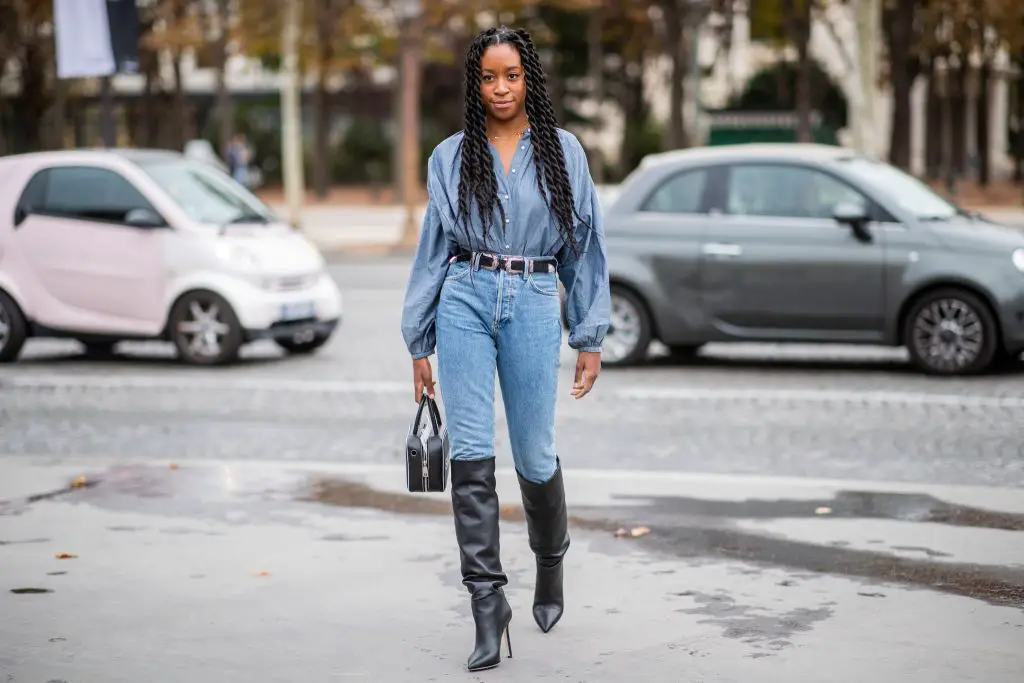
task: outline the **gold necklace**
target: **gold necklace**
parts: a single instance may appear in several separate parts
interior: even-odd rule
[[[521,138],[529,129],[529,125],[516,133],[506,136],[493,135],[489,136],[489,139],[493,140],[513,138]]]

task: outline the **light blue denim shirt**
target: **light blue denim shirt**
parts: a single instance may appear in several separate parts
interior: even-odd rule
[[[582,351],[600,351],[610,318],[609,278],[601,210],[583,147],[572,133],[559,129],[577,213],[587,222],[574,227],[580,251],[578,258],[564,242],[558,230],[558,223],[537,186],[530,131],[522,137],[507,177],[495,147],[491,146],[499,199],[505,211],[506,225],[501,225],[500,213],[496,210],[485,241],[479,216],[474,210],[470,224],[471,244],[467,244],[466,226],[458,213],[458,194],[462,131],[439,143],[429,158],[427,173],[428,204],[406,291],[402,319],[403,336],[412,358],[425,358],[435,351],[435,315],[450,256],[467,251],[480,251],[511,256],[554,257],[558,262],[558,276],[565,288],[570,347]]]

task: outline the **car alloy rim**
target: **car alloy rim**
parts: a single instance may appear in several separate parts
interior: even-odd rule
[[[984,340],[984,332],[983,325],[976,311],[966,303],[957,299],[940,299],[929,304],[918,315],[915,321],[913,332],[913,342],[916,352],[930,365],[938,370],[951,371],[960,370],[975,361],[981,351]]]
[[[610,326],[603,345],[602,355],[607,360],[613,362],[619,361],[625,358],[634,351],[640,340],[641,324],[640,313],[632,302],[622,296],[613,294],[611,304]]]
[[[214,302],[203,303],[199,300],[192,300],[189,305],[186,317],[178,324],[178,333],[185,339],[187,351],[192,357],[217,357],[221,352],[222,348],[221,341],[230,331],[230,327],[221,320],[219,306]]]
[[[10,322],[8,314],[5,308],[0,304],[0,350],[6,346],[10,333]]]

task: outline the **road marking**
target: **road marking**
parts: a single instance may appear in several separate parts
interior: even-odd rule
[[[765,403],[839,403],[869,405],[952,406],[1024,409],[1024,397],[1011,397],[874,390],[868,391],[815,389],[711,388],[618,386],[605,386],[599,397],[643,401],[751,401]],[[22,388],[117,389],[239,390],[302,393],[402,395],[410,391],[408,382],[328,380],[300,380],[268,377],[264,378],[177,374],[173,376],[145,376],[61,375],[33,374],[0,379],[0,387]]]

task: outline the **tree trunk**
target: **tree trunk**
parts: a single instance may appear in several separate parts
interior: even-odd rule
[[[966,89],[967,65],[961,59],[959,65],[951,74],[952,94],[950,102],[951,111],[952,137],[952,164],[955,176],[961,177],[967,169],[967,162],[966,145],[967,139],[966,120],[967,106]]]
[[[911,92],[914,81],[920,69],[917,62],[911,58],[911,49],[914,39],[914,26],[915,0],[898,0],[896,6],[888,12],[884,23],[891,71],[893,105],[890,132],[889,157],[890,163],[904,170],[910,169],[912,127],[911,108]]]
[[[233,133],[233,104],[226,82],[226,64],[228,57],[229,25],[230,17],[229,0],[217,0],[217,14],[219,30],[216,59],[217,59],[216,70],[217,77],[216,88],[217,113],[220,151],[222,158],[226,159],[228,154]]]
[[[810,93],[811,65],[809,50],[811,4],[812,0],[783,0],[784,21],[788,41],[793,45],[797,53],[795,93],[795,106],[797,117],[797,142],[810,142],[813,138],[810,121],[811,105]]]
[[[986,55],[982,55],[982,62],[979,68],[978,79],[978,90],[976,103],[975,144],[977,150],[978,168],[977,183],[982,187],[987,187],[990,182],[991,171],[990,144],[990,98],[989,87],[991,80],[991,66]]]
[[[683,116],[684,90],[687,67],[686,41],[684,35],[685,10],[679,0],[662,0],[666,38],[666,46],[671,62],[669,100],[669,116],[665,134],[665,149],[678,149],[686,146],[686,135]]]
[[[1016,184],[1024,183],[1024,48],[1022,48],[1018,63],[1021,72],[1018,78],[1016,104],[1017,134],[1014,152],[1014,172],[1013,177]]]
[[[942,99],[940,95],[940,87],[935,58],[931,57],[928,64],[925,114],[926,118],[925,143],[925,173],[927,178],[931,180],[937,180],[940,176],[942,164],[942,154],[943,126]]]
[[[602,39],[604,22],[604,8],[599,6],[593,9],[589,18],[587,35],[589,78],[591,85],[591,95],[596,103],[597,109],[592,119],[591,128],[599,133],[603,128],[603,118],[601,109],[604,103],[604,79],[603,75],[604,55]],[[599,147],[591,150],[590,168],[591,174],[595,183],[602,183],[604,175],[604,159]]]
[[[332,33],[336,22],[334,18],[334,6],[337,0],[318,0],[317,7],[318,77],[313,99],[314,134],[313,177],[314,192],[319,199],[326,197],[329,189],[330,181],[330,172],[329,127],[330,115],[327,90],[327,82],[333,55]]]
[[[55,77],[53,84],[53,93],[54,95],[51,116],[50,145],[51,149],[59,150],[64,148],[65,144],[64,136],[66,119],[67,101],[67,84],[61,79]]]
[[[179,151],[183,150],[186,141],[187,131],[186,117],[187,113],[185,92],[182,77],[182,68],[183,54],[179,51],[173,58],[174,87],[173,94],[173,114],[174,118],[173,131],[174,143]]]

